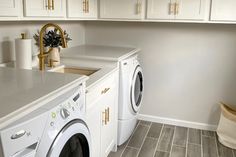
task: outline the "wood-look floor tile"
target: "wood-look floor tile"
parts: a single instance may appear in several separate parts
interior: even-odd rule
[[[202,134],[203,136],[216,137],[215,134],[215,132],[213,131],[202,130]]]
[[[142,125],[138,125],[135,131],[128,144],[128,146],[133,147],[139,149],[140,149],[146,135],[148,131],[149,127],[147,126]]]
[[[138,156],[139,157],[153,157],[154,153],[155,153],[155,149],[158,141],[157,139],[149,138],[147,137],[145,140],[143,145]]]
[[[186,146],[187,138],[187,134],[188,128],[182,127],[176,127],[174,138],[173,144],[184,147]]]
[[[217,140],[217,144],[219,157],[234,157],[233,152],[233,150],[227,147],[226,147],[219,142]]]
[[[169,154],[171,153],[158,151],[156,152],[154,157],[169,157],[171,155]]]
[[[187,153],[187,157],[201,157],[201,145],[192,144],[188,144]]]
[[[174,129],[176,127],[173,125],[165,124],[163,125],[167,128],[171,128]]]
[[[203,157],[217,157],[217,151],[215,138],[204,136],[202,137],[203,145]]]
[[[171,157],[185,157],[186,152],[186,148],[184,147],[176,146],[172,146]]]
[[[151,122],[147,121],[140,120],[139,123],[139,124],[144,125],[150,126],[151,124]]]
[[[189,128],[189,133],[188,142],[190,143],[197,144],[201,144],[201,130]]]
[[[121,156],[125,149],[127,145],[127,142],[126,142],[120,146],[119,145],[116,152],[112,152],[107,156],[110,157],[121,157]]]
[[[236,150],[233,150],[234,157],[236,157]]]
[[[157,138],[157,140],[160,136],[161,130],[163,126],[163,124],[157,123],[152,123],[151,128],[149,130],[147,137]]]
[[[174,129],[172,128],[171,128],[164,126],[161,134],[157,148],[158,151],[170,152],[171,147],[174,133]]]
[[[138,149],[133,148],[129,147],[126,147],[126,148],[123,153],[122,156],[123,157],[137,157],[138,153]]]

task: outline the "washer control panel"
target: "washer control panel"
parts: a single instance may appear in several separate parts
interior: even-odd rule
[[[81,84],[76,90],[75,89],[71,95],[71,96],[59,104],[54,108],[51,110],[50,111],[50,117],[49,124],[52,130],[58,130],[68,122],[74,119],[81,119],[81,117],[84,117],[85,111],[85,84]]]

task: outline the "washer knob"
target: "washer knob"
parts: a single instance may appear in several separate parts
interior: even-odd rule
[[[69,117],[70,116],[70,112],[66,109],[65,108],[61,108],[60,113],[62,118],[65,119]]]

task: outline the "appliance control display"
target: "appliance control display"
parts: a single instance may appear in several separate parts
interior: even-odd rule
[[[73,99],[74,103],[75,102],[79,99],[80,95],[80,93],[78,93]]]

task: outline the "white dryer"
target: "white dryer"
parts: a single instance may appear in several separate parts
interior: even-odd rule
[[[120,82],[119,103],[119,118],[118,123],[119,121],[118,128],[118,145],[120,145],[127,141],[128,139],[131,135],[136,125],[137,121],[137,113],[139,112],[143,95],[143,75],[141,67],[136,55],[134,55],[120,62]]]
[[[91,143],[90,134],[89,130],[84,120],[85,114],[85,86],[84,84],[63,96],[68,98],[64,101],[60,102],[56,107],[53,102],[52,105],[46,105],[44,109],[47,109],[49,113],[49,117],[42,137],[35,157],[90,157],[90,148]]]

